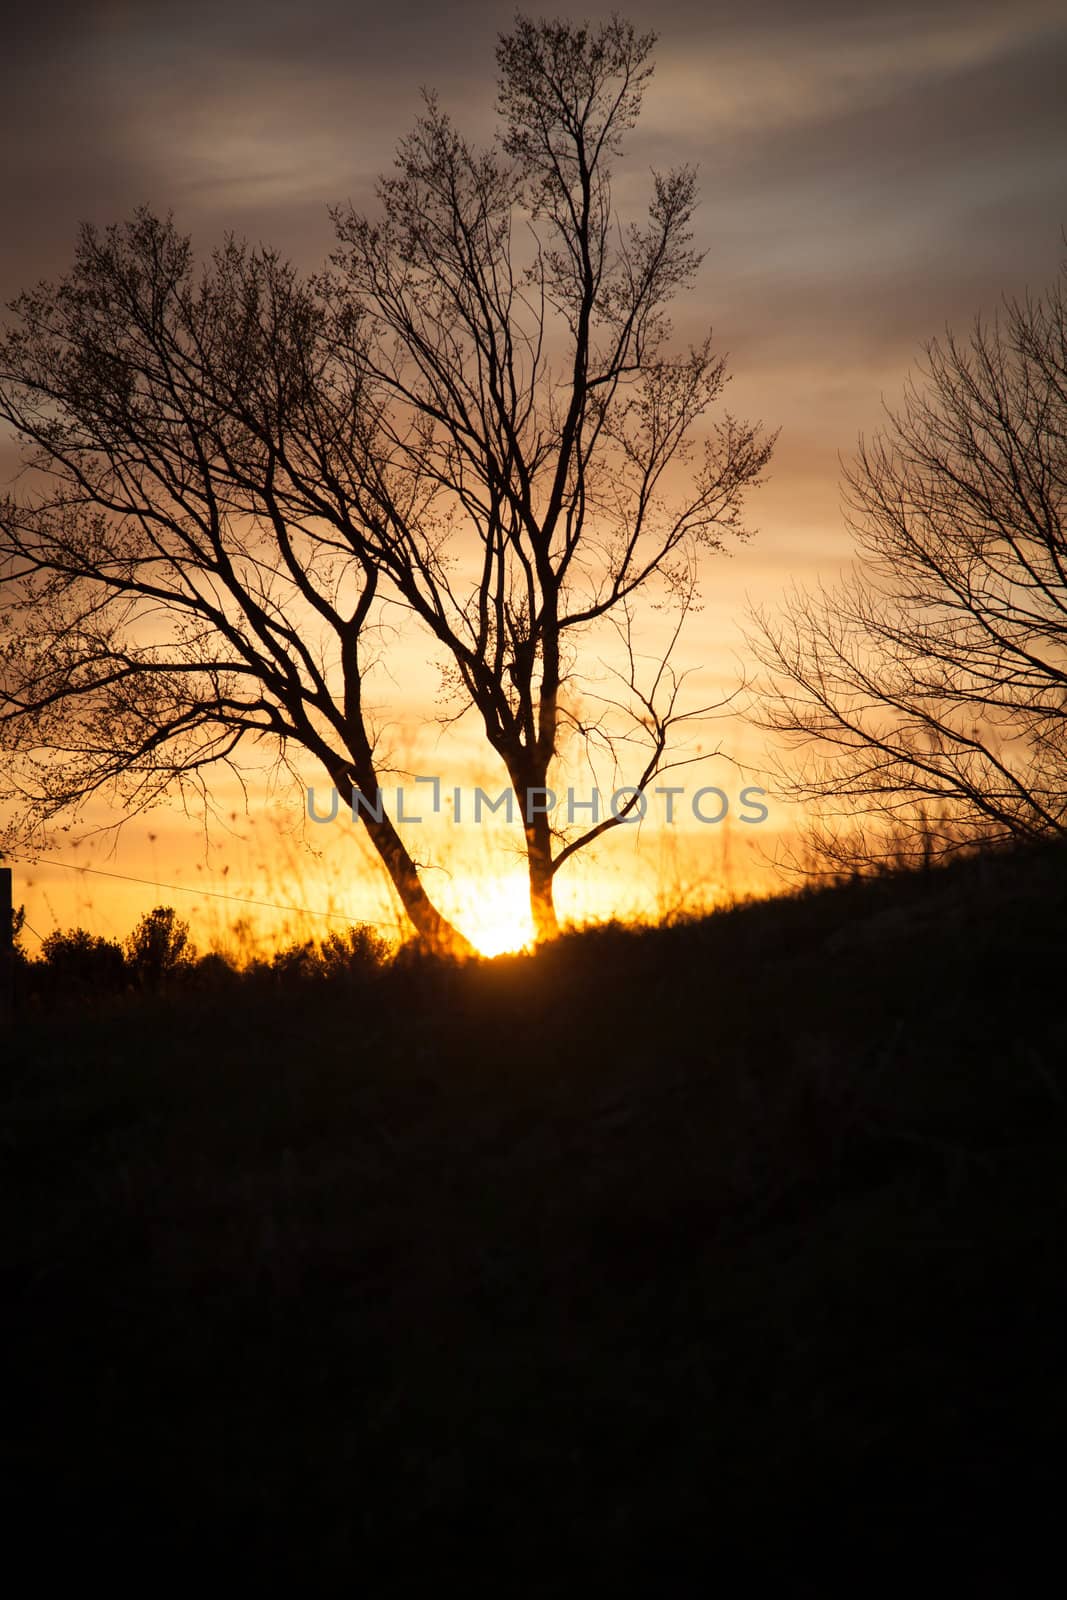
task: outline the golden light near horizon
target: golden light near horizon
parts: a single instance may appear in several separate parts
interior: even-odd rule
[[[393,944],[405,938],[402,915],[361,831],[343,814],[330,826],[299,828],[299,795],[289,807],[261,805],[230,814],[207,836],[198,822],[168,807],[124,823],[117,836],[102,833],[33,860],[15,860],[14,899],[26,912],[25,948],[32,954],[51,933],[81,927],[92,935],[121,941],[152,906],[168,903],[187,924],[200,952],[215,951],[236,962],[270,959],[279,949],[364,922]],[[560,875],[559,904],[563,926],[579,926],[611,919],[642,923],[764,895],[782,886],[770,860],[788,824],[784,808],[774,808],[775,828],[621,829],[585,861],[579,854]],[[529,890],[518,841],[501,828],[454,827],[444,818],[432,834],[412,830],[417,846],[440,865],[431,877],[441,904],[479,953],[488,957],[524,950],[533,937]],[[101,825],[111,819],[100,809],[94,819]]]
[[[460,910],[457,915],[458,924],[479,953],[487,957],[515,953],[531,947],[535,938],[530,910],[528,885],[520,872],[507,872],[488,878],[471,879],[459,895]]]

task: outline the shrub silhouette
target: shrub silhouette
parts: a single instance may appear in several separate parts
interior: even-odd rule
[[[211,951],[190,962],[190,974],[198,987],[215,988],[227,985],[232,985],[239,980],[240,974],[230,960],[219,951]]]
[[[140,986],[148,988],[158,987],[177,974],[190,968],[197,957],[195,949],[189,942],[189,925],[178,918],[173,908],[160,906],[145,914],[125,943],[126,957],[131,974]]]
[[[293,943],[278,951],[270,961],[270,971],[277,979],[302,981],[341,980],[351,982],[368,976],[386,964],[390,956],[390,946],[370,926],[361,924],[351,926],[343,932],[333,932],[320,942],[309,940]]]
[[[320,975],[317,952],[313,940],[309,940],[302,942],[295,942],[280,949],[271,957],[268,968],[274,977],[284,980],[304,980],[313,979]]]
[[[319,957],[324,976],[350,978],[363,976],[383,966],[390,957],[390,946],[367,924],[359,924],[348,928],[343,932],[331,932],[320,946]]]
[[[66,932],[54,931],[43,940],[39,960],[46,970],[48,987],[83,990],[90,989],[116,990],[122,988],[127,976],[127,963],[122,947],[116,942],[78,928]]]

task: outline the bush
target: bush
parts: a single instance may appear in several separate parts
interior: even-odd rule
[[[377,934],[373,928],[365,924],[348,927],[344,933],[331,932],[321,944],[319,954],[324,976],[349,978],[360,977],[381,968],[388,960],[391,953],[389,944]]]
[[[55,931],[43,940],[38,966],[46,968],[46,987],[81,991],[90,989],[115,991],[124,987],[128,973],[126,958],[118,942],[90,934],[81,928],[65,932]]]
[[[211,951],[190,962],[190,976],[197,988],[215,989],[234,986],[240,982],[240,974],[230,960],[223,953]]]
[[[343,932],[334,932],[318,943],[313,940],[293,943],[276,952],[270,963],[270,972],[279,979],[304,981],[355,981],[370,975],[385,965],[390,956],[390,946],[371,927],[361,924],[351,926]]]
[[[196,958],[195,948],[190,944],[188,924],[180,920],[172,907],[157,907],[144,916],[126,942],[126,957],[131,974],[140,986],[146,988],[158,987],[179,973],[190,969]]]

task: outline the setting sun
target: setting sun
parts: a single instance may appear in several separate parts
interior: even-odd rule
[[[462,914],[459,919],[470,941],[481,955],[489,957],[519,951],[532,945],[534,937],[527,886],[520,872],[489,879],[470,880],[462,902]]]

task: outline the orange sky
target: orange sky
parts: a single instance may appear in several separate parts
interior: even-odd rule
[[[761,0],[730,6],[665,2],[621,8],[638,24],[658,29],[657,70],[615,188],[623,208],[646,186],[649,165],[698,164],[702,196],[696,242],[709,251],[697,286],[674,318],[679,342],[711,322],[731,367],[730,409],[782,429],[770,481],[749,503],[757,538],[705,567],[704,608],[688,634],[683,663],[700,668],[693,694],[732,687],[745,654],[739,628],[747,601],[773,604],[787,580],[831,576],[849,553],[839,509],[839,460],[895,396],[924,339],[1055,276],[1067,214],[1067,28],[1058,3],[886,5],[862,19],[852,5]],[[0,161],[5,201],[0,247],[0,296],[66,268],[79,220],[117,221],[143,201],[174,216],[204,252],[228,230],[276,245],[305,269],[319,264],[332,245],[327,203],[373,204],[372,183],[417,112],[419,84],[429,84],[476,138],[491,128],[495,32],[511,23],[513,4],[363,7],[337,3],[172,6],[114,3],[25,9],[0,59]],[[282,924],[303,935],[331,923],[207,898],[202,890],[390,922],[392,904],[351,826],[301,827],[301,794],[272,793],[263,775],[251,778],[247,817],[235,786],[218,789],[219,820],[207,830],[169,810],[129,821],[113,851],[104,840],[57,847],[57,858],[150,881],[137,885],[49,866],[17,867],[15,897],[39,934],[74,923],[119,936],[154,902],[174,903],[203,943],[232,940],[240,916],[259,947]],[[558,885],[564,913],[653,912],[770,883],[759,857],[790,817],[774,799],[767,826],[618,829],[589,864],[568,866]],[[447,859],[427,884],[467,930],[492,946],[527,932],[520,862],[488,829],[445,829],[431,847]],[[477,749],[469,735],[436,748],[410,715],[422,692],[415,667],[406,681],[379,682],[379,705],[397,721],[410,763],[473,787]],[[686,785],[758,783],[768,760],[753,730],[725,723],[707,734],[750,770],[746,781],[720,760],[682,774]],[[10,477],[12,450],[1,448],[0,475]]]

